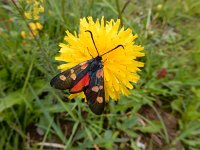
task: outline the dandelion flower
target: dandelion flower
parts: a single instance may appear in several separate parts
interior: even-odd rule
[[[105,53],[112,49],[118,45],[123,45],[124,49],[120,47],[113,51],[102,56],[102,60],[104,67],[104,87],[105,91],[106,101],[109,101],[109,99],[118,100],[121,94],[126,95],[130,94],[129,89],[133,89],[132,83],[136,83],[139,79],[137,72],[140,71],[139,67],[143,67],[144,63],[136,61],[136,58],[144,56],[143,49],[140,45],[134,45],[134,41],[137,37],[137,35],[133,35],[131,29],[120,28],[120,22],[119,18],[116,22],[112,19],[106,23],[103,16],[99,22],[99,18],[94,22],[91,16],[87,18],[82,18],[80,21],[80,33],[74,35],[67,31],[67,36],[63,39],[69,44],[60,43],[60,55],[55,59],[57,60],[67,62],[58,67],[62,71],[66,70],[78,64],[87,60],[91,59],[91,54],[94,58],[98,55],[94,45],[89,34],[84,31],[89,30],[93,33],[94,41],[98,50],[100,55]],[[83,93],[79,93],[81,94],[70,95],[70,98],[82,94]]]

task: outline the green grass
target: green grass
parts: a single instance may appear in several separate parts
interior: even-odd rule
[[[94,0],[71,0],[67,1],[63,0],[48,0],[44,2],[45,11],[40,15],[40,22],[45,26],[36,39],[24,38],[19,35],[22,30],[28,31],[26,22],[11,1],[6,4],[0,1],[0,136],[0,149],[10,150],[11,149],[42,149],[49,148],[54,149],[58,148],[73,149],[86,149],[98,147],[105,149],[130,149],[139,150],[138,141],[146,145],[147,150],[163,149],[192,150],[200,150],[200,37],[199,33],[200,29],[200,2],[197,0],[188,0],[184,1],[176,0],[161,1],[157,0],[141,1],[132,0],[128,1]],[[103,115],[99,116],[94,115],[89,109],[87,105],[77,98],[74,102],[66,102],[67,92],[58,91],[50,87],[49,82],[54,75],[59,72],[56,68],[59,63],[54,58],[58,53],[59,49],[58,45],[62,42],[65,35],[65,30],[74,31],[79,31],[79,19],[87,16],[91,16],[96,19],[104,16],[106,20],[121,18],[125,28],[130,28],[139,35],[136,43],[144,46],[146,56],[141,59],[145,66],[140,73],[141,78],[139,82],[135,84],[135,88],[128,97],[122,96],[117,104],[113,101],[109,102]],[[16,3],[22,12],[29,7],[24,1],[20,0]],[[159,72],[167,71],[162,76]]]

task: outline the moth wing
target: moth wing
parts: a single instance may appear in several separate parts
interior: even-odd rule
[[[60,73],[53,78],[50,83],[51,86],[57,89],[64,90],[69,89],[73,89],[72,92],[73,93],[77,93],[83,90],[84,87],[89,85],[89,79],[87,74],[89,66],[89,63],[91,60],[87,61],[86,61],[77,65],[72,68]],[[83,86],[78,88],[75,88],[73,90],[74,85],[75,87],[78,82],[80,86]],[[81,81],[81,85],[80,83]]]
[[[84,90],[84,92],[86,96],[87,102],[90,108],[94,113],[98,115],[102,114],[102,113],[104,109],[105,103],[105,99],[104,82],[103,74],[103,70],[102,68],[93,73],[92,74],[90,77],[90,82],[88,88]]]

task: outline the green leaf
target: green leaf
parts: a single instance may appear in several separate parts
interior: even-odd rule
[[[149,121],[149,124],[147,126],[139,127],[134,128],[137,129],[144,133],[155,133],[159,132],[162,128],[162,126],[160,122],[156,121]]]
[[[26,102],[26,103],[30,103],[34,98],[29,92],[29,91],[24,94],[22,94],[22,89],[20,89],[18,90],[13,92],[6,96],[2,98],[0,98],[0,113],[6,109],[7,109],[17,104],[20,104]],[[35,89],[37,94],[40,94],[46,86],[46,84],[44,80],[38,80],[38,82],[33,85],[34,89]]]

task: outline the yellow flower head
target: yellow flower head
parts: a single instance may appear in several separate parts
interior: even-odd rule
[[[36,22],[36,25],[38,30],[42,30],[43,26],[43,25],[38,22]]]
[[[110,98],[115,100],[119,99],[121,94],[125,95],[129,95],[129,89],[133,89],[132,82],[136,83],[140,77],[135,73],[140,70],[139,67],[143,67],[144,64],[135,60],[138,56],[139,57],[145,56],[142,50],[144,48],[138,45],[134,45],[134,41],[137,37],[137,35],[133,35],[131,29],[120,28],[120,22],[119,18],[116,22],[112,19],[108,22],[104,23],[104,17],[102,17],[101,21],[97,20],[95,23],[91,17],[86,18],[82,18],[80,21],[80,33],[73,35],[67,30],[67,35],[64,40],[69,44],[60,44],[60,54],[56,59],[56,60],[68,62],[59,66],[62,71],[66,70],[84,61],[91,59],[91,54],[94,58],[98,55],[89,33],[84,31],[89,30],[92,32],[96,46],[100,55],[101,55],[116,47],[118,45],[123,45],[124,49],[120,47],[102,56],[102,62],[104,66],[104,87],[105,91],[106,101]],[[73,96],[70,96],[71,99]]]
[[[21,31],[21,33],[20,33],[22,38],[26,38],[26,32],[25,31]]]
[[[37,19],[38,21],[40,17],[40,13],[43,13],[44,11],[44,7],[42,5],[43,1],[41,0],[27,0],[26,2],[27,4],[33,6],[28,9],[28,10],[24,12],[24,16],[28,19],[37,21]]]
[[[30,27],[32,31],[36,30],[37,28],[36,24],[32,22],[29,23],[29,27]]]
[[[32,17],[31,13],[29,12],[24,12],[24,14],[27,19],[31,19]]]

